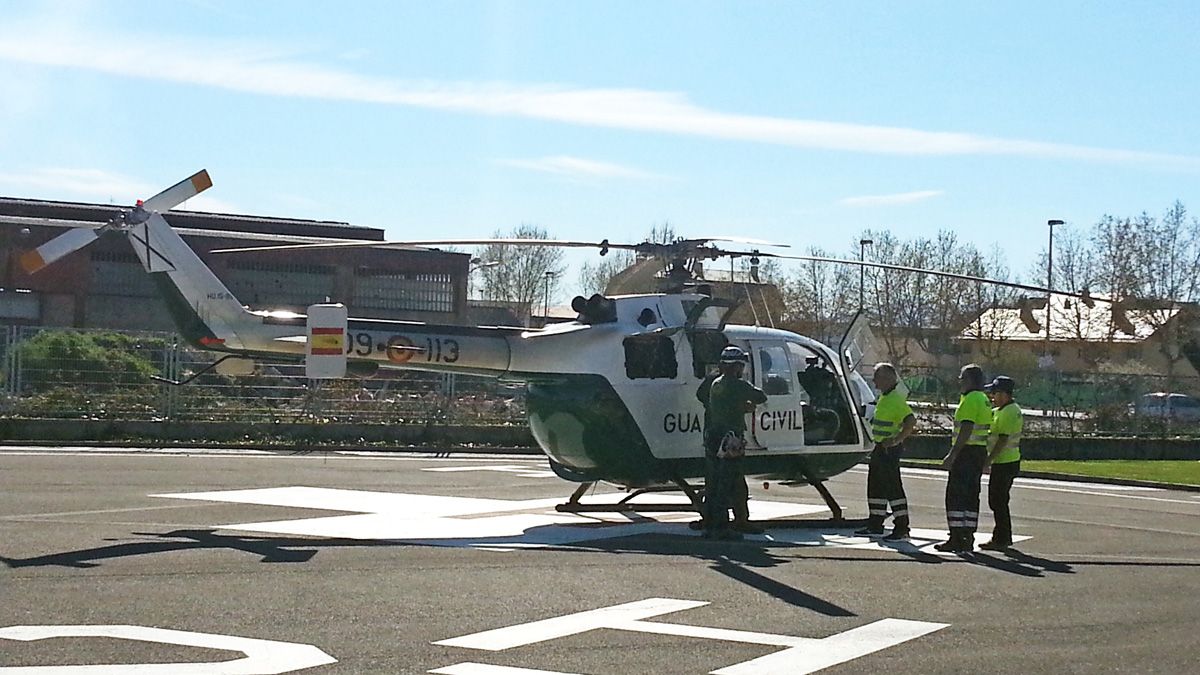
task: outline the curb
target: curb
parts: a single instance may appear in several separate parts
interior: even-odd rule
[[[194,451],[198,453],[213,450],[249,450],[284,453],[354,452],[387,454],[392,453],[417,454],[491,454],[544,456],[540,450],[526,446],[390,446],[386,447],[348,444],[329,445],[293,444],[284,443],[268,445],[237,443],[220,443],[200,444],[190,443],[170,444],[139,441],[88,441],[70,442],[35,440],[23,441],[9,440],[0,442],[0,448],[29,447],[49,449],[88,448],[117,450],[126,448],[155,450]]]
[[[1141,480],[1137,479],[1128,479],[1037,471],[1030,471],[1022,470],[1018,477],[1057,480],[1068,482],[1089,483],[1141,487],[1190,492],[1200,492],[1200,485],[1180,484]],[[901,460],[901,467],[928,469],[940,471],[946,471],[937,465]]]

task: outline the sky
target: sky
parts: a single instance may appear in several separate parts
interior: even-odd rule
[[[1200,214],[1200,6],[1192,2],[711,2],[328,1],[312,0],[0,2],[0,196],[129,204],[206,167],[215,185],[181,209],[340,221],[380,228],[393,240],[485,237],[530,223],[561,239],[638,242],[664,221],[688,237],[740,235],[852,257],[864,230],[887,230],[905,241],[949,230],[986,253],[998,248],[1018,276],[1033,268],[1046,246],[1049,218],[1086,232],[1103,215],[1159,214],[1177,199]],[[595,254],[572,251],[567,260],[575,267]],[[573,270],[556,301],[573,292]]]

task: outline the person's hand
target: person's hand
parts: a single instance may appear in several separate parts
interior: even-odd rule
[[[985,461],[985,462],[982,469],[982,473],[985,474],[990,474],[991,465],[990,461]]]

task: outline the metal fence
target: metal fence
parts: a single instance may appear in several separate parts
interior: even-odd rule
[[[462,375],[382,370],[368,379],[308,380],[301,365],[262,364],[252,376],[226,376],[211,370],[185,385],[172,385],[152,378],[181,381],[213,364],[217,355],[190,347],[174,334],[101,330],[0,326],[0,415],[29,418],[205,421],[386,423],[391,424],[520,424],[525,418],[524,388],[492,379]]]
[[[1067,435],[1085,434],[1115,436],[1200,436],[1200,407],[1170,413],[1140,410],[1134,405],[1143,395],[1154,392],[1174,392],[1196,396],[1200,391],[1200,378],[1161,375],[1095,372],[1069,372],[1039,369],[1021,372],[1003,373],[1016,378],[1018,386],[1015,398],[1025,413],[1026,427],[1037,431]],[[928,414],[926,421],[949,429],[953,421],[944,414],[958,403],[958,368],[901,368],[902,376],[910,391],[910,400],[920,403],[927,410],[943,410],[943,414]],[[987,372],[988,378],[1001,373]],[[1200,406],[1200,396],[1194,401]]]
[[[186,346],[174,333],[142,333],[0,325],[0,415],[27,418],[205,421],[385,423],[390,424],[523,424],[526,418],[524,387],[489,378],[382,370],[372,378],[318,381],[306,379],[302,365],[263,365],[253,376],[226,376],[211,371],[180,387],[152,379],[182,380],[214,363],[215,354]],[[1200,436],[1200,407],[1195,417],[1136,414],[1131,404],[1147,392],[1168,391],[1199,394],[1198,378],[1037,370],[1010,374],[1018,380],[1017,400],[1026,411],[1026,425],[1037,432],[1065,435]],[[954,406],[958,401],[957,369],[899,367],[921,418],[921,432],[950,431]]]

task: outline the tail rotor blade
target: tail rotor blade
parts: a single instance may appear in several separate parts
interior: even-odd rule
[[[20,258],[20,264],[27,274],[32,274],[63,257],[90,244],[98,238],[97,230],[88,228],[76,228],[66,232],[23,254]]]
[[[155,212],[163,212],[172,208],[212,186],[212,182],[206,170],[201,170],[192,176],[165,190],[145,201],[142,206],[146,211]]]

